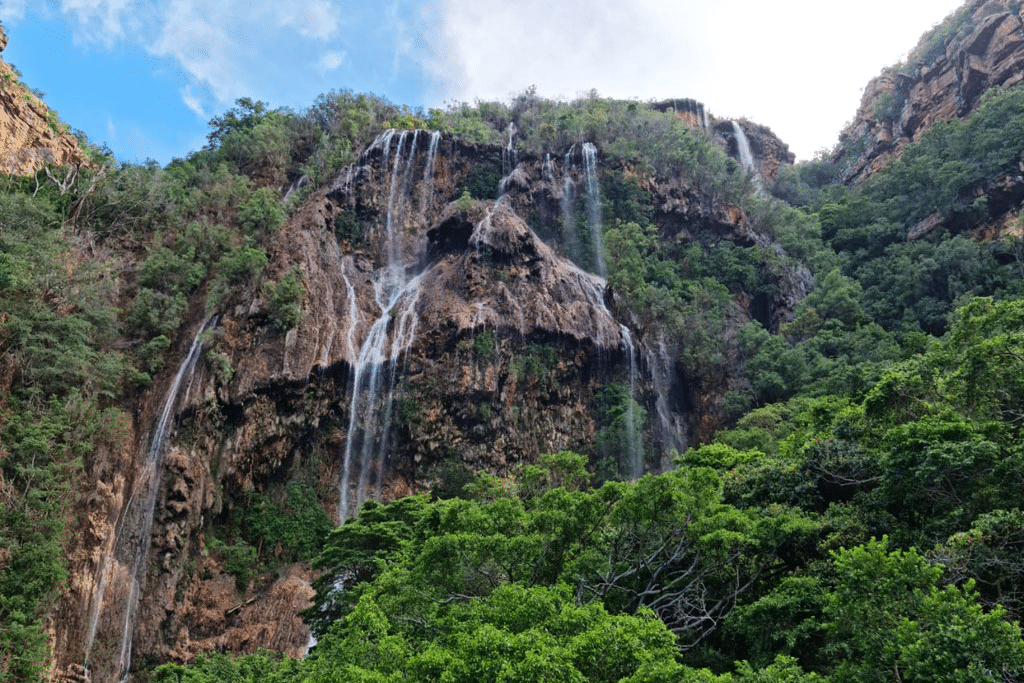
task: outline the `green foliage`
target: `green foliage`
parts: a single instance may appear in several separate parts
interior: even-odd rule
[[[509,371],[518,383],[531,380],[551,389],[556,381],[554,374],[557,352],[555,347],[547,345],[530,344],[518,355],[511,360]]]
[[[251,491],[247,495],[247,500],[241,523],[245,536],[252,542],[275,553],[278,559],[290,562],[310,560],[319,552],[326,537],[333,528],[333,524],[322,508],[313,490],[308,486],[293,481],[286,485],[283,499],[276,504],[266,495]]]
[[[213,349],[209,349],[205,354],[206,362],[213,372],[216,379],[219,384],[224,385],[228,384],[234,376],[234,368],[230,358],[226,355]]]
[[[256,565],[257,555],[256,549],[244,541],[228,544],[216,538],[211,537],[208,542],[208,547],[213,551],[218,554],[224,565],[226,571],[235,577],[237,591],[243,592],[247,589],[252,572]]]
[[[221,300],[233,289],[246,286],[256,281],[269,263],[265,251],[247,238],[245,242],[226,251],[214,266],[216,278],[210,289],[210,299],[216,302]]]
[[[463,190],[459,197],[455,203],[455,209],[462,212],[467,212],[472,209],[474,200],[472,195],[468,189],[463,189]]]
[[[472,348],[476,357],[483,361],[488,362],[494,359],[496,352],[496,339],[493,330],[486,329],[474,336]]]
[[[259,188],[252,193],[251,197],[240,206],[238,212],[238,220],[245,233],[256,235],[266,235],[275,233],[284,223],[285,213],[276,193],[268,188]]]
[[[964,588],[938,586],[941,568],[930,566],[914,551],[886,553],[884,542],[873,541],[867,545],[840,553],[835,558],[836,585],[824,610],[826,630],[834,640],[831,649],[843,658],[832,678],[841,681],[891,680],[893,675],[904,681],[923,681],[1003,680],[1024,674],[1024,646],[1019,627],[1004,620],[1003,611],[983,612],[970,583]],[[870,603],[864,599],[868,594],[874,597]]]
[[[902,332],[920,329],[937,336],[947,329],[946,314],[956,300],[973,296],[1004,296],[1020,292],[1019,272],[1008,259],[997,260],[998,250],[959,235],[987,222],[1007,209],[1001,201],[990,205],[993,179],[1017,173],[1017,164],[1024,151],[1024,89],[988,90],[976,111],[968,119],[940,122],[925,132],[918,143],[908,146],[901,158],[888,165],[856,191],[836,194],[837,202],[823,204],[820,213],[823,235],[834,249],[849,255],[843,272],[862,283],[864,308],[881,326]],[[956,20],[942,24],[942,31],[958,31]]]
[[[362,233],[357,216],[352,209],[346,208],[336,216],[334,224],[334,230],[336,239],[340,242],[348,242],[352,247],[357,248],[362,245],[363,241]]]
[[[301,270],[296,265],[278,282],[265,282],[264,287],[271,320],[276,327],[283,331],[296,327],[301,319],[301,306],[306,294]]]
[[[459,202],[465,203],[464,197],[468,194],[471,198],[480,199],[497,199],[502,174],[499,160],[490,161],[473,165],[468,177],[464,180],[461,190]],[[457,208],[464,210],[462,204],[456,203]]]

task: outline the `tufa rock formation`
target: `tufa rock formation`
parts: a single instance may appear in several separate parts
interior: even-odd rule
[[[866,86],[857,114],[841,136],[833,157],[842,169],[842,181],[850,185],[862,181],[887,164],[890,159],[899,157],[907,144],[919,140],[922,133],[939,121],[966,117],[976,109],[984,92],[992,87],[1010,87],[1024,80],[1024,9],[1015,0],[971,0],[925,36],[904,64],[888,68]]]

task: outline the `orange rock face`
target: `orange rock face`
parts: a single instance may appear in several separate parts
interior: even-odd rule
[[[842,180],[849,184],[858,183],[885,166],[891,159],[899,157],[907,144],[918,140],[925,131],[940,121],[966,117],[976,109],[984,92],[989,88],[1014,86],[1024,78],[1024,10],[1015,10],[1009,0],[971,0],[949,24],[954,30],[943,51],[931,60],[890,68],[867,84],[856,116],[842,136],[834,158],[845,167]]]
[[[87,162],[87,157],[79,147],[75,137],[61,130],[58,121],[46,105],[20,82],[10,66],[0,60],[0,173],[25,175],[34,173],[47,163],[62,165],[75,165]]]

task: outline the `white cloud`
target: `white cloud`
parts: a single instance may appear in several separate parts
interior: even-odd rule
[[[605,96],[650,98],[691,97],[702,100],[713,114],[733,117],[746,116],[770,126],[804,158],[818,147],[832,144],[844,122],[854,115],[865,82],[912,47],[922,32],[960,4],[960,0],[863,0],[855,9],[846,3],[826,3],[819,0],[726,0],[722,2],[643,0],[566,0],[556,3],[538,0],[441,0],[442,25],[434,35],[429,71],[444,86],[434,99],[504,98],[534,83],[542,95],[569,98],[594,87]]]
[[[324,0],[307,0],[306,4],[293,4],[277,3],[278,22],[281,27],[294,28],[303,36],[319,40],[325,40],[335,34],[339,26],[339,20],[336,9],[328,2]]]
[[[74,14],[78,21],[77,37],[88,42],[101,44],[110,47],[126,36],[125,21],[132,27],[137,9],[133,0],[62,0],[61,10],[66,14]]]
[[[116,139],[116,134],[117,130],[112,118],[108,116],[107,121],[106,128],[107,136],[107,142],[110,143],[114,142]]]
[[[335,51],[331,50],[323,55],[319,63],[322,68],[329,71],[335,70],[343,64],[347,54],[343,51]]]
[[[209,118],[204,109],[200,100],[192,91],[189,87],[185,87],[179,90],[183,102],[190,109],[201,119],[205,121]]]
[[[223,8],[214,9],[207,3],[200,0],[198,6],[194,0],[172,0],[163,14],[164,21],[154,42],[148,48],[153,55],[174,58],[192,78],[209,87],[216,99],[221,102],[230,102],[237,94],[249,91],[249,71],[240,67],[239,53],[243,46],[232,34],[243,37],[236,24],[220,21]],[[193,104],[185,103],[194,110]]]
[[[24,18],[28,4],[28,0],[4,0],[0,5],[0,20],[5,21],[14,21]]]

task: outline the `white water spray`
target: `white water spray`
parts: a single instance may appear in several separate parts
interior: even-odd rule
[[[565,155],[563,170],[563,190],[560,205],[563,221],[562,230],[569,258],[576,263],[580,260],[580,251],[575,218],[574,203],[574,192],[575,186],[572,179],[571,172],[572,157],[575,151],[574,144]]]
[[[426,167],[422,189],[421,202],[421,213],[425,213],[433,203],[434,197],[434,182],[436,155],[441,135],[440,131],[434,131],[431,135],[427,153]]]

